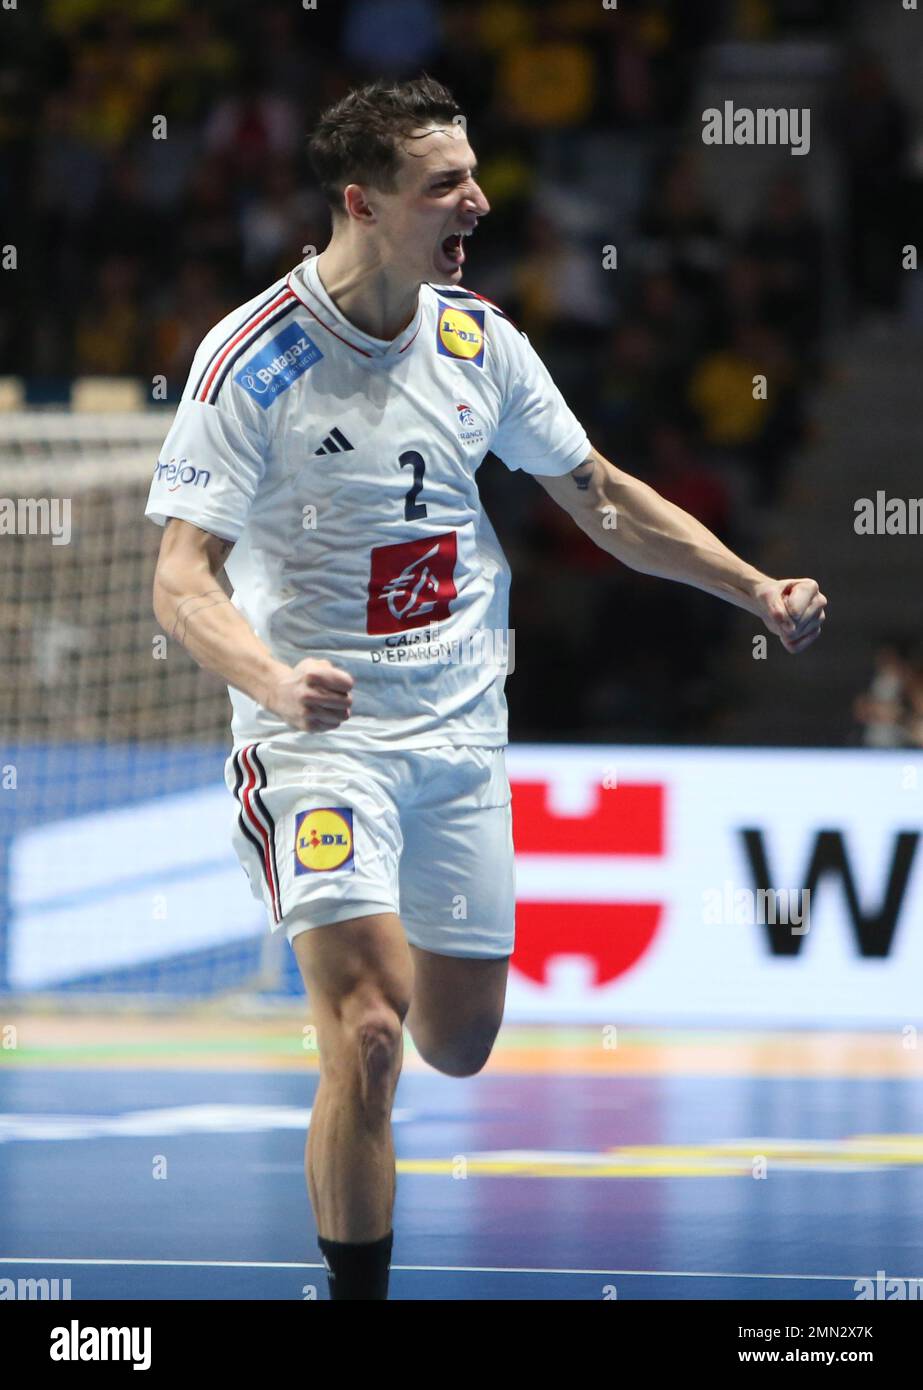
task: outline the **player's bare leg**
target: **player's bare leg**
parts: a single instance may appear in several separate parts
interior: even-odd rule
[[[410,945],[415,975],[411,1006],[407,1016],[407,1027],[419,1052],[430,1065],[451,1076],[470,1076],[481,1070],[489,1056],[502,1021],[508,971],[509,957],[494,959],[457,958],[439,954]]]
[[[413,964],[398,916],[383,912],[297,933],[292,944],[308,992],[317,1033],[321,1072],[305,1152],[305,1178],[321,1239],[336,1244],[336,1253],[346,1261],[342,1271],[335,1271],[341,1289],[351,1278],[350,1269],[391,1232],[395,1185],[395,1162],[390,1116],[402,1059],[402,1027],[413,987]]]

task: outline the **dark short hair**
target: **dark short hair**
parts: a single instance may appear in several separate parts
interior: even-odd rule
[[[308,140],[308,157],[321,189],[335,216],[345,215],[343,196],[345,186],[354,182],[367,184],[384,192],[395,192],[402,157],[396,143],[421,127],[435,123],[449,124],[462,113],[449,89],[426,74],[419,78],[397,83],[379,80],[354,89],[322,113]]]

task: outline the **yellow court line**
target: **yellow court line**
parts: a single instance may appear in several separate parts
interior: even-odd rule
[[[774,1145],[758,1142],[704,1146],[634,1146],[630,1149],[612,1149],[612,1154],[630,1153],[633,1157],[656,1159],[660,1157],[718,1159],[727,1160],[736,1156],[748,1164],[756,1157],[777,1161],[794,1161],[818,1164],[836,1163],[849,1164],[876,1163],[923,1164],[923,1149],[920,1138],[915,1138],[913,1144],[903,1146],[854,1147],[851,1140],[836,1141],[838,1146],[826,1148]]]
[[[517,1163],[502,1161],[472,1161],[468,1162],[465,1177],[478,1176],[505,1176],[551,1178],[613,1178],[674,1177],[728,1177],[751,1176],[750,1167],[709,1167],[675,1163],[649,1164],[618,1164],[574,1165],[547,1163]],[[397,1160],[398,1174],[457,1176],[457,1164],[450,1160]]]
[[[460,1180],[474,1176],[504,1176],[561,1178],[622,1177],[753,1177],[752,1162],[743,1152],[736,1164],[730,1164],[726,1147],[718,1145],[701,1147],[641,1146],[611,1150],[611,1160],[587,1154],[587,1162],[575,1162],[569,1157],[556,1158],[552,1152],[545,1157],[516,1156],[512,1157],[458,1156],[448,1159],[400,1159],[397,1164],[398,1172],[409,1174],[447,1176]],[[765,1155],[772,1162],[798,1166],[800,1171],[829,1167],[832,1162],[848,1171],[850,1166],[865,1171],[871,1164],[885,1168],[923,1163],[923,1154],[912,1157],[898,1151],[883,1149],[876,1152],[851,1152],[849,1139],[842,1141],[840,1153],[796,1148]]]

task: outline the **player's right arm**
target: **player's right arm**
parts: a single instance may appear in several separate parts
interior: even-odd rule
[[[154,578],[153,610],[164,631],[180,643],[200,666],[219,675],[293,728],[310,733],[336,728],[350,715],[353,677],[324,659],[306,658],[293,667],[277,660],[251,628],[218,581],[218,575],[234,544],[182,518],[172,517],[166,522]]]

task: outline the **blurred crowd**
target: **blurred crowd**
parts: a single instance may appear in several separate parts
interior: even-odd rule
[[[870,748],[923,748],[923,643],[905,634],[896,634],[883,639],[875,653],[873,674],[867,690],[855,698],[853,710],[858,743]]]
[[[597,448],[757,560],[755,518],[775,505],[799,447],[809,438],[811,392],[824,373],[824,323],[830,301],[831,247],[796,160],[780,162],[747,226],[733,229],[703,185],[697,113],[690,110],[701,53],[716,38],[836,37],[843,7],[830,0],[715,0],[707,5],[648,0],[612,9],[593,2],[541,4],[514,0],[319,0],[314,10],[291,3],[189,3],[185,0],[48,0],[39,22],[21,10],[2,21],[17,41],[0,60],[6,102],[0,128],[0,194],[9,211],[4,239],[21,247],[20,268],[0,317],[0,372],[27,376],[35,399],[78,374],[166,376],[170,398],[179,397],[196,344],[218,319],[328,240],[329,214],[308,173],[303,138],[319,111],[359,81],[429,72],[450,86],[466,113],[491,211],[471,245],[464,283],[499,302],[529,335]],[[520,738],[706,738],[729,689],[719,670],[729,611],[709,597],[634,575],[593,546],[542,493],[495,464],[482,470],[484,501],[513,563],[517,674],[508,685],[513,735]],[[893,309],[898,294],[890,247],[907,124],[884,70],[869,56],[845,60],[840,99],[862,103],[863,119],[837,122],[848,237],[837,270],[852,314]],[[755,374],[772,376],[770,400],[753,399]],[[603,246],[616,243],[618,269],[604,269]]]

